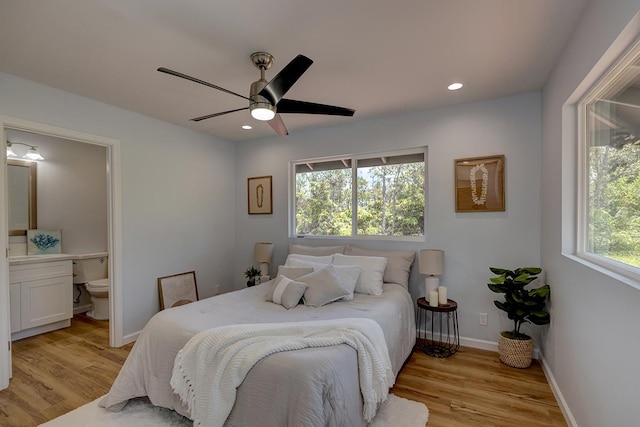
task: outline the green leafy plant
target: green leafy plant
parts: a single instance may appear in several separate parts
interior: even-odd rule
[[[252,266],[245,270],[244,275],[247,279],[256,279],[254,278],[260,276],[260,270],[253,266]]]
[[[528,290],[524,287],[531,283],[543,269],[535,267],[529,267],[519,268],[513,271],[499,268],[490,267],[490,271],[498,276],[490,279],[489,288],[492,292],[505,294],[505,302],[493,301],[497,308],[506,312],[509,319],[514,322],[514,329],[503,333],[507,338],[518,339],[530,339],[529,335],[519,332],[523,323],[530,323],[538,325],[544,325],[550,323],[550,315],[545,308],[546,300],[550,293],[549,285],[544,285],[538,288]]]

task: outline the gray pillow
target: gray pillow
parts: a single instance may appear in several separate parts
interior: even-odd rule
[[[396,283],[408,288],[408,284],[411,267],[414,261],[416,253],[415,251],[386,250],[368,250],[355,247],[349,245],[346,249],[344,254],[354,256],[374,256],[387,258],[387,264],[384,273],[383,281],[387,283]]]
[[[304,283],[292,280],[284,276],[279,275],[275,280],[265,300],[281,305],[287,309],[293,308],[298,305],[308,285]]]
[[[278,272],[277,276],[283,275],[293,280],[295,280],[300,277],[310,273],[314,270],[312,267],[308,267],[288,266],[280,265],[278,268]]]
[[[341,282],[333,266],[329,265],[299,278],[297,280],[308,285],[304,293],[303,299],[306,306],[319,307],[341,299],[348,296],[350,292]]]
[[[331,255],[337,253],[344,253],[346,245],[332,246],[317,246],[319,247],[301,245],[289,244],[289,254],[298,254],[305,255],[320,256]]]

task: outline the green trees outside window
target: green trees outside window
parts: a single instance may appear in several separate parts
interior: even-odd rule
[[[424,151],[418,153],[362,158],[346,158],[334,160],[300,163],[295,165],[295,234],[300,235],[333,236],[424,236],[425,188],[425,170]],[[354,220],[354,208],[357,215]]]

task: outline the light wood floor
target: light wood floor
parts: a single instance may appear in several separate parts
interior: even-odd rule
[[[401,372],[392,391],[396,395],[425,403],[431,412],[428,427],[489,426],[522,427],[549,426],[566,426],[560,411],[538,363],[525,370],[514,369],[501,364],[496,353],[463,347],[458,353],[448,359],[436,359],[416,350]],[[107,393],[133,344],[117,349],[108,347],[108,322],[92,320],[83,315],[76,315],[69,328],[13,342],[13,375],[9,388],[0,392],[0,426],[36,426],[89,402]]]

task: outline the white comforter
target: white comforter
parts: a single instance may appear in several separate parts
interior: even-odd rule
[[[215,327],[238,324],[293,322],[347,318],[371,318],[381,326],[386,341],[394,374],[398,373],[404,362],[411,353],[415,340],[415,323],[413,303],[409,293],[401,285],[385,284],[382,296],[355,294],[354,300],[337,302],[318,308],[299,306],[289,310],[264,300],[268,285],[261,285],[203,300],[191,304],[162,311],[152,318],[141,333],[109,393],[101,400],[100,406],[119,411],[131,398],[147,396],[154,405],[168,407],[188,417],[188,410],[171,388],[170,380],[176,355],[196,333]],[[238,389],[235,405],[225,425],[230,426],[325,425],[334,426],[367,425],[362,418],[362,401],[358,381],[356,352],[346,344],[332,347],[307,349],[274,354],[263,359],[254,366]]]

